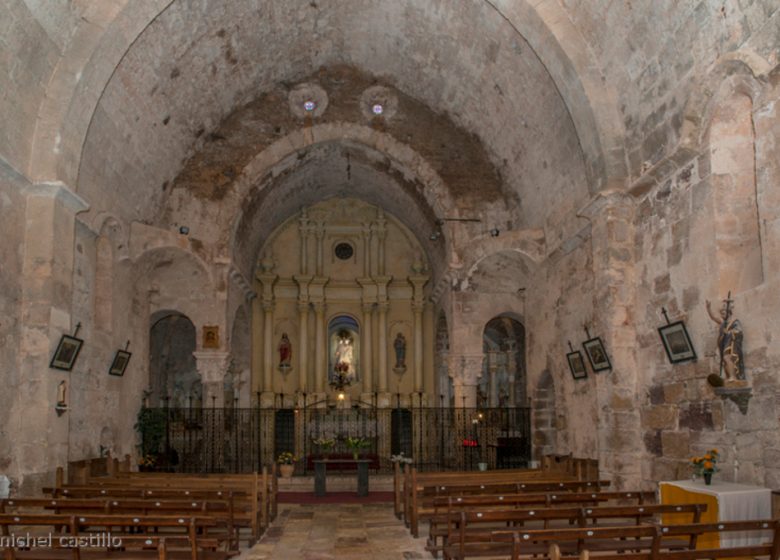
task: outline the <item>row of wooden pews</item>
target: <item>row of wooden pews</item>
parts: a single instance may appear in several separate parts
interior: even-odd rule
[[[59,558],[81,559],[94,557],[131,558],[154,557],[158,558],[223,559],[236,555],[242,542],[254,543],[275,518],[277,510],[277,480],[275,468],[252,474],[198,475],[164,473],[116,473],[112,476],[82,479],[80,484],[63,484],[60,473],[56,487],[42,489],[46,497],[0,499],[0,548],[5,560]],[[40,535],[43,540],[30,543],[19,540],[16,535]]]
[[[428,523],[427,547],[434,557],[442,554],[445,559],[487,558],[496,559],[525,559],[597,558],[601,560],[696,560],[706,558],[729,558],[740,559],[766,557],[770,560],[780,560],[780,526],[778,521],[766,520],[720,523],[701,523],[707,504],[656,504],[656,492],[619,492],[610,490],[608,481],[598,480],[598,470],[589,462],[565,457],[562,461],[548,462],[544,469],[482,472],[419,472],[409,467],[399,474],[395,514],[404,520],[413,536],[418,537],[421,524]],[[701,536],[712,532],[727,533],[734,531],[753,533],[758,536],[754,544],[733,548],[706,549]],[[675,524],[663,523],[673,518]]]

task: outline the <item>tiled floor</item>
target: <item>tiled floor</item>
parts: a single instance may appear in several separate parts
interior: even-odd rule
[[[278,517],[260,541],[253,548],[241,555],[241,560],[392,560],[433,558],[425,549],[425,537],[414,539],[401,521],[394,517],[392,504],[348,504],[302,505],[281,504]]]

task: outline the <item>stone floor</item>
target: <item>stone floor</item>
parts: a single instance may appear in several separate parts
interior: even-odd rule
[[[304,505],[282,504],[276,520],[257,544],[240,556],[241,560],[321,560],[356,559],[367,560],[427,559],[432,557],[425,549],[425,538],[414,539],[401,521],[395,518],[392,504],[348,504]]]

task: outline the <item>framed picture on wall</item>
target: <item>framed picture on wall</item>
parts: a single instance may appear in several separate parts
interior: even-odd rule
[[[69,335],[62,335],[54,354],[50,363],[50,367],[53,368],[67,371],[71,371],[75,363],[81,348],[83,344],[83,340]]]
[[[587,373],[584,358],[579,350],[573,351],[567,354],[567,359],[573,379],[582,379],[587,378]]]
[[[131,357],[131,353],[123,350],[117,350],[113,360],[109,369],[109,374],[117,376],[124,376],[123,375]]]
[[[599,337],[595,337],[584,342],[583,347],[588,357],[594,372],[602,371],[611,369],[611,363],[610,361],[603,343]]]
[[[683,321],[678,321],[659,328],[658,330],[666,352],[670,362],[674,364],[691,360],[696,360],[697,357],[691,340]]]

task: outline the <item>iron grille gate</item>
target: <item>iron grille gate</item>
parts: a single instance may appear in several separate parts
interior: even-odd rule
[[[419,470],[472,470],[485,462],[490,469],[525,467],[531,459],[530,430],[530,412],[528,408],[406,408],[384,409],[360,407],[342,409],[309,407],[304,409],[216,408],[166,408],[144,409],[141,413],[153,421],[139,422],[142,455],[146,470],[197,473],[221,472],[230,473],[253,472],[271,464],[282,451],[291,451],[301,459],[296,466],[296,472],[301,475],[312,470],[311,460],[324,453],[314,442],[324,438],[336,439],[336,445],[328,452],[332,457],[351,456],[345,445],[346,437],[365,438],[371,445],[363,450],[363,456],[373,459],[372,468],[382,472],[392,472],[391,456],[403,452]]]

